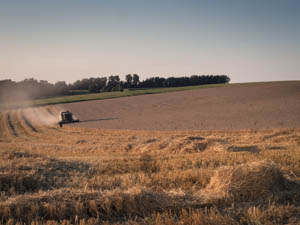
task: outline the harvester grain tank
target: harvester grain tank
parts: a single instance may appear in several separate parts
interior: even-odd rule
[[[71,112],[67,111],[63,112],[61,112],[60,117],[60,121],[58,123],[61,128],[63,125],[64,124],[79,122],[81,121],[78,119],[73,119],[73,114]]]

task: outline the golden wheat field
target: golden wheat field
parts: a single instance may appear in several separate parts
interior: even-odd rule
[[[85,128],[66,126],[60,128],[57,124],[59,109],[53,106],[22,109],[1,113],[0,142],[0,224],[7,224],[219,224],[300,224],[300,129],[264,129],[211,131],[133,131]]]

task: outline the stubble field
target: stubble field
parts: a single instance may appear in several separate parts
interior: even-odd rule
[[[296,88],[300,84],[296,82],[288,88],[283,86],[266,89],[270,95],[265,94],[261,99],[273,99],[262,104],[249,93],[249,100],[241,102],[235,110],[229,111],[225,107],[222,118],[216,117],[216,121],[226,120],[219,128],[211,121],[203,122],[201,128],[201,115],[196,122],[193,116],[199,108],[204,108],[204,113],[209,110],[203,106],[199,107],[195,97],[205,96],[207,90],[180,95],[176,93],[160,95],[132,97],[124,100],[118,109],[111,101],[122,101],[122,99],[100,101],[99,106],[94,102],[84,102],[79,104],[90,104],[90,108],[76,104],[22,109],[3,112],[1,116],[0,137],[0,223],[5,224],[148,224],[299,224],[300,216],[300,139],[299,114],[295,113],[299,106],[299,92]],[[84,122],[59,128],[57,124],[58,115],[61,109],[69,109]],[[135,118],[135,114],[127,116],[125,108],[134,104],[129,102],[141,97],[150,98],[141,102],[147,109],[140,109],[141,115],[136,117],[136,130],[127,125],[133,124],[129,117]],[[177,107],[178,114],[184,113],[187,107],[181,108],[180,103],[183,96],[191,112],[184,117],[185,123],[178,116],[179,124],[164,123],[167,113],[172,117],[171,110]],[[212,117],[217,116],[215,110],[223,105],[239,103],[230,99],[230,90],[218,90],[221,101],[216,109],[216,99],[209,100]],[[263,122],[262,117],[254,115],[255,120],[249,115],[244,127],[236,126],[243,118],[228,120],[235,117],[232,113],[251,111],[254,108],[260,111],[266,125],[260,125],[252,121]],[[285,103],[280,112],[277,120],[265,116],[270,106],[275,107],[281,101]],[[152,104],[157,104],[157,97],[162,102],[169,102],[170,106],[163,106],[158,111],[162,116],[148,114],[148,109],[155,108]],[[278,90],[290,90],[289,95],[285,92],[277,93]],[[103,113],[99,108],[104,108],[111,115]],[[169,107],[170,111],[163,112],[164,107]],[[142,114],[147,122],[142,122]],[[159,123],[152,122],[163,118]],[[130,108],[128,114],[133,113]],[[227,102],[222,103],[225,97]],[[163,95],[169,100],[164,100]]]

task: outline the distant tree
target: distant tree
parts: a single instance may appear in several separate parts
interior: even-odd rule
[[[126,75],[125,80],[126,78],[125,87],[127,88],[131,88],[133,84],[133,76],[131,74],[127,74],[129,75]]]
[[[190,77],[168,77],[170,78],[154,77],[148,78],[141,82],[140,83],[140,87],[147,88],[168,87],[190,86],[194,85],[213,84],[223,83],[227,83],[231,80],[228,76],[224,75],[193,75]]]
[[[105,77],[100,78],[99,76],[99,78],[95,78],[94,82],[96,86],[97,92],[99,92],[103,90],[107,84],[107,78]]]
[[[169,87],[175,87],[176,82],[176,78],[172,77],[170,77],[166,79],[166,86]]]
[[[126,88],[126,84],[125,86],[126,82],[122,81],[120,81],[120,84],[119,84],[121,88],[120,92],[121,91],[125,90],[123,89]]]
[[[9,79],[5,79],[7,80],[1,80],[0,83],[0,101],[1,103],[11,101],[9,100],[14,100],[13,97],[12,98],[14,92],[16,92],[16,82],[13,81]]]
[[[115,86],[110,90],[113,92],[119,91],[122,92],[123,90],[123,89],[120,84],[119,84]]]
[[[89,86],[88,91],[90,93],[95,93],[99,91],[97,88],[97,85],[95,83],[91,83]]]
[[[55,83],[55,86],[54,84],[56,94],[61,95],[67,95],[68,93],[68,86],[65,81],[59,81]]]
[[[106,88],[107,91],[112,91],[112,90],[115,86],[120,85],[120,79],[118,75],[114,75],[116,76],[109,76],[108,81]]]
[[[133,74],[132,84],[134,88],[135,86],[135,88],[138,87],[139,83],[140,83],[139,76],[137,74]]]
[[[74,90],[80,90],[81,88],[80,89],[81,83],[81,82],[82,81],[78,80],[76,81],[72,84],[71,85],[71,89]]]
[[[172,77],[166,78],[157,76],[148,78],[140,82],[139,76],[136,74],[129,74],[125,76],[126,81],[121,81],[118,75],[111,76],[107,77],[87,78],[75,81],[74,83],[69,85],[64,81],[60,81],[53,84],[45,80],[39,81],[33,78],[22,80],[24,81],[16,82],[8,79],[6,80],[0,80],[0,101],[5,102],[10,101],[51,97],[62,95],[68,95],[70,90],[87,90],[91,93],[106,91],[121,91],[125,88],[141,88],[175,87],[184,86],[229,83],[231,79],[226,75],[193,75],[189,77]]]

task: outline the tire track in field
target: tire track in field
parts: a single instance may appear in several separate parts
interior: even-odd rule
[[[21,116],[22,120],[24,123],[26,127],[27,127],[33,132],[37,133],[39,131],[30,123],[29,119],[25,116],[23,109],[21,112]]]
[[[52,108],[54,107],[46,107],[47,112],[53,116],[53,117],[57,117],[58,112],[54,109]]]
[[[53,130],[57,130],[58,128],[58,121],[59,121],[57,116],[58,115],[51,111],[52,110],[48,107],[42,107],[38,109],[41,117],[42,123],[49,129]]]
[[[10,133],[14,135],[12,136],[18,137],[18,133],[16,131],[14,124],[12,123],[11,116],[11,112],[8,112],[6,118],[7,118],[7,122],[10,130]]]
[[[0,129],[0,137],[5,138],[7,137],[5,130],[5,119],[6,121],[5,113],[0,113],[0,126],[1,124]]]
[[[24,125],[20,116],[20,110],[13,110],[11,111],[10,112],[10,119],[13,126],[19,137],[24,137],[31,136],[30,134]]]
[[[39,108],[29,108],[26,115],[29,117],[31,122],[30,121],[31,126],[35,128],[39,133],[43,133],[43,130],[45,130],[45,125],[42,121],[42,118],[39,111]]]
[[[37,109],[38,108],[32,108],[33,118],[35,118],[35,122],[39,127],[43,125],[40,114]]]
[[[62,135],[61,132],[65,132],[60,129],[59,129],[57,124],[58,120],[56,116],[54,116],[54,113],[50,113],[47,107],[33,107],[35,108],[30,108],[25,112],[25,116],[28,118],[28,122],[30,123],[32,128],[34,128],[37,132],[34,133],[44,136],[42,137],[48,140],[49,139],[53,139],[53,137],[59,138]]]

